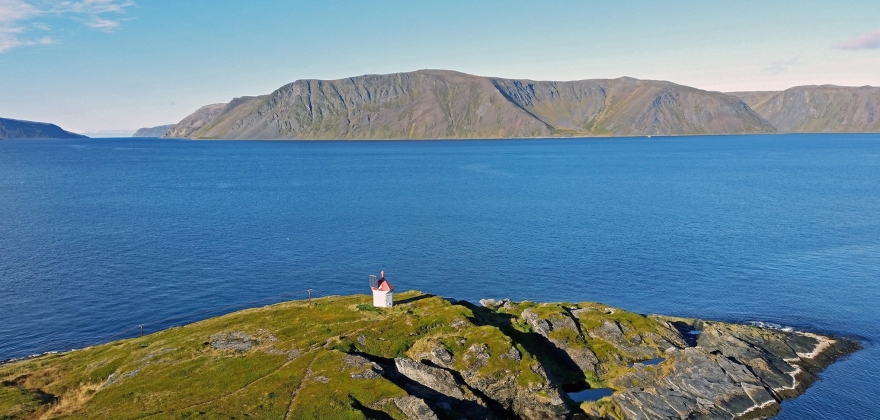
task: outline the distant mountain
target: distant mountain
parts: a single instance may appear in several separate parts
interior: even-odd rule
[[[108,130],[100,130],[84,132],[83,134],[91,138],[124,138],[132,136],[135,130],[133,129],[110,129]]]
[[[131,137],[161,137],[168,132],[172,128],[177,124],[169,124],[167,125],[157,126],[155,127],[141,128],[136,131]]]
[[[184,119],[164,136],[202,139],[407,139],[662,135],[757,133],[776,132],[775,128],[753,111],[740,98],[717,92],[709,92],[668,82],[627,78],[562,82],[551,82],[480,77],[451,71],[424,70],[415,72],[384,75],[369,75],[329,81],[301,80],[285,85],[269,95],[237,98],[227,104],[206,105]]]
[[[787,132],[880,132],[880,88],[867,86],[861,87],[845,87],[829,85],[820,86],[800,86],[781,91],[753,92],[735,92],[731,94],[739,97],[780,131]]]
[[[56,125],[47,123],[0,118],[0,140],[7,139],[47,139],[70,138],[87,138],[85,136],[66,131]]]
[[[566,82],[546,82],[525,80],[491,79],[493,84],[505,97],[550,127],[554,135],[588,136],[603,135],[621,136],[636,135],[726,134],[735,133],[762,133],[776,131],[766,121],[756,114],[739,98],[716,92],[705,91],[664,81],[641,80],[625,77],[611,80],[590,80]]]
[[[235,104],[252,99],[252,97],[245,97],[241,98],[236,98],[228,104],[221,103],[206,105],[200,108],[182,120],[166,133],[163,137],[180,138],[186,138],[199,131],[206,125],[215,120],[215,118],[228,108],[235,108]]]

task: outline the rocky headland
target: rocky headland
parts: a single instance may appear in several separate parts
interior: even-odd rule
[[[86,136],[66,131],[56,125],[47,123],[10,119],[4,118],[0,118],[0,140],[9,139],[55,139],[78,138],[86,138]]]
[[[199,417],[299,419],[328,418],[414,419],[759,419],[780,413],[780,401],[798,396],[817,379],[820,371],[843,356],[859,349],[859,343],[841,337],[703,320],[638,314],[596,303],[542,303],[484,299],[478,305],[416,292],[397,294],[394,308],[373,308],[369,295],[335,296],[250,309],[188,325],[71,352],[47,355],[0,365],[0,419],[61,418],[180,418]],[[580,398],[592,391],[601,391],[601,397]]]
[[[166,134],[169,130],[173,128],[176,124],[170,124],[153,127],[147,127],[138,129],[131,137],[161,137]]]

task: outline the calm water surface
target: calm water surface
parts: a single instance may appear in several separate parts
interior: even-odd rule
[[[302,289],[313,288],[317,294],[367,293],[367,275],[383,269],[395,286],[471,300],[487,297],[555,301],[599,301],[637,311],[743,322],[759,321],[862,338],[866,349],[829,368],[803,397],[783,403],[783,419],[880,418],[880,353],[876,345],[880,333],[880,135],[789,135],[565,140],[408,142],[202,142],[147,139],[0,141],[0,359],[80,347],[116,336],[132,336],[143,322],[149,332],[241,308],[306,296]]]

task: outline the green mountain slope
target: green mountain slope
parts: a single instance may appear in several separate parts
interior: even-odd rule
[[[709,92],[665,82],[643,81],[630,78],[568,82],[541,82],[482,77],[442,70],[424,70],[415,72],[384,75],[370,75],[330,81],[300,80],[287,85],[266,96],[238,98],[227,104],[217,104],[204,107],[181,122],[165,136],[211,139],[414,139],[629,135],[717,134],[774,132],[774,128],[752,111],[738,98],[716,92]]]

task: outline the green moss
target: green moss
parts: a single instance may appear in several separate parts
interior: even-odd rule
[[[6,419],[25,418],[30,416],[39,410],[41,404],[40,399],[26,390],[13,386],[0,386],[0,419]]]
[[[360,311],[379,312],[380,312],[380,309],[370,304],[359,304],[355,307]]]
[[[404,391],[388,380],[383,378],[353,380],[347,370],[342,369],[344,353],[333,351],[319,353],[309,366],[309,374],[304,378],[291,407],[291,411],[296,413],[297,418],[358,419],[366,417],[360,406],[368,407],[381,400],[408,395]]]
[[[618,406],[617,406],[606,397],[594,402],[587,402],[581,403],[580,407],[584,412],[589,414],[593,417],[605,419],[624,420],[625,417]]]

